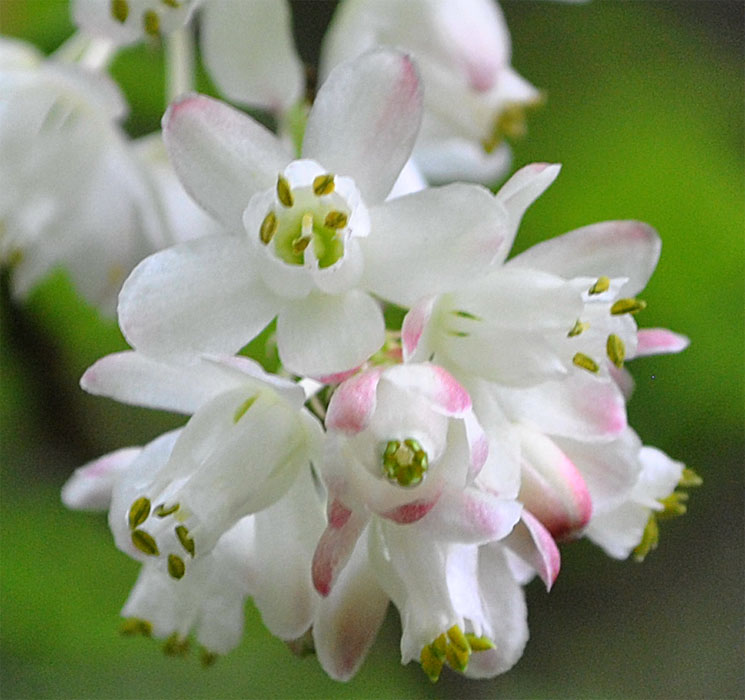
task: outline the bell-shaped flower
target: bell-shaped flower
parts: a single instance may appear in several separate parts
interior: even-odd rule
[[[322,78],[338,63],[379,45],[395,46],[411,52],[420,68],[425,89],[425,109],[422,128],[414,153],[415,160],[428,179],[433,182],[460,180],[492,182],[506,171],[510,161],[509,150],[503,140],[524,135],[524,108],[540,99],[538,91],[510,67],[510,37],[500,9],[493,0],[465,0],[458,2],[443,0],[348,0],[339,4],[323,44],[321,71]]]
[[[593,517],[586,530],[587,537],[601,547],[610,556],[624,560],[633,552],[636,559],[641,560],[658,545],[659,533],[658,520],[683,515],[686,511],[687,492],[676,489],[701,485],[701,480],[694,472],[656,448],[642,445],[637,435],[630,430],[631,436],[626,438],[625,442],[631,442],[636,448],[629,458],[633,462],[637,476],[632,488]]]
[[[661,244],[657,233],[648,225],[634,221],[605,222],[588,226],[532,247],[469,285],[437,298],[423,299],[411,310],[403,323],[404,356],[415,359],[431,357],[461,376],[465,374],[480,376],[505,386],[530,387],[552,380],[561,380],[578,372],[588,372],[602,378],[613,376],[626,360],[637,356],[638,336],[634,315],[647,305],[633,296],[644,287],[658,261]],[[519,214],[551,181],[546,179],[546,168],[523,169],[512,178],[497,196],[503,198],[509,213],[512,207]],[[649,340],[649,352],[670,350],[676,343]],[[664,341],[676,341],[679,350],[686,340],[673,334],[665,335]]]
[[[169,365],[130,351],[105,357],[87,371],[81,383],[88,391],[141,405],[195,413],[181,433],[166,461],[139,457],[136,468],[127,469],[127,478],[116,481],[109,517],[118,547],[141,561],[157,560],[162,570],[177,578],[188,572],[189,564],[210,551],[221,535],[244,516],[268,508],[286,493],[320,448],[321,426],[302,406],[306,396],[300,386],[267,374],[254,362],[244,358],[205,359],[188,365]]]
[[[131,345],[152,356],[182,356],[198,352],[234,353],[277,316],[277,344],[282,365],[295,373],[321,376],[351,369],[365,361],[384,341],[383,313],[369,292],[406,306],[420,297],[453,289],[487,268],[500,247],[507,222],[503,205],[486,190],[471,184],[425,190],[389,201],[384,201],[410,154],[421,116],[421,89],[411,59],[395,51],[375,51],[338,67],[321,88],[307,122],[301,160],[294,161],[282,142],[252,119],[219,102],[203,96],[190,96],[172,105],[164,119],[164,135],[171,160],[188,193],[239,237],[207,237],[158,253],[138,266],[121,291],[119,307],[120,324]]]

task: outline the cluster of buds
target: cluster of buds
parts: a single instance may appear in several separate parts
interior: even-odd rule
[[[103,304],[116,287],[119,325],[133,350],[103,357],[84,374],[82,388],[123,402],[190,415],[186,425],[141,447],[121,449],[80,468],[65,485],[62,498],[69,507],[106,509],[117,547],[143,564],[141,574],[124,608],[126,631],[164,639],[167,653],[184,653],[193,635],[207,664],[234,648],[241,638],[245,600],[252,598],[270,632],[302,651],[313,650],[329,676],[347,681],[363,663],[392,602],[400,615],[402,662],[417,661],[432,681],[448,667],[476,679],[504,673],[519,660],[528,638],[524,585],[537,575],[550,590],[561,568],[558,544],[588,537],[615,558],[642,557],[658,544],[660,518],[685,512],[683,489],[700,483],[695,474],[655,448],[643,446],[625,417],[632,381],[624,364],[638,356],[682,351],[688,339],[665,329],[638,330],[635,318],[647,305],[638,298],[658,262],[661,240],[650,226],[633,220],[592,224],[507,258],[524,212],[558,177],[560,166],[540,163],[520,168],[495,194],[481,185],[503,173],[510,159],[505,139],[524,131],[524,112],[540,94],[510,67],[509,39],[499,8],[490,0],[344,0],[323,44],[320,87],[311,106],[302,100],[302,68],[292,45],[289,8],[284,2],[76,0],[72,5],[78,25],[94,37],[74,42],[48,62],[21,45],[2,46],[1,79],[14,90],[10,109],[0,114],[0,144],[19,142],[14,197],[1,197],[2,253],[12,264],[21,293],[47,268],[74,257],[79,286]],[[146,156],[120,130],[122,99],[101,71],[117,46],[141,40],[166,42],[172,102]],[[233,105],[191,91],[193,22],[198,22],[203,60],[219,89],[235,103],[266,109],[277,119],[277,135]],[[23,144],[37,138],[48,161],[75,165],[73,177],[56,189],[53,168],[38,179],[36,159],[22,159]],[[279,358],[271,373],[242,350],[268,327]],[[78,253],[113,216],[123,257],[102,238],[85,260]],[[29,104],[44,106],[42,119],[23,120]],[[104,206],[115,194],[126,215]],[[114,171],[123,183],[96,175]]]

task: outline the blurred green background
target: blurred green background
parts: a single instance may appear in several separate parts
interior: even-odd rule
[[[240,648],[205,671],[195,658],[166,658],[154,641],[119,637],[119,612],[139,567],[113,547],[104,516],[67,512],[59,502],[59,488],[75,466],[119,446],[144,442],[180,420],[82,394],[76,384],[84,369],[103,354],[125,347],[114,323],[101,320],[78,300],[62,272],[49,279],[23,305],[10,301],[4,277],[1,303],[0,428],[2,455],[0,567],[0,695],[5,698],[453,697],[743,698],[743,571],[744,342],[743,285],[745,227],[743,2],[596,2],[578,5],[522,1],[502,3],[513,39],[513,65],[547,94],[547,105],[529,118],[529,136],[515,147],[515,168],[536,160],[564,163],[559,179],[528,213],[518,237],[518,248],[594,221],[632,217],[654,224],[663,238],[662,260],[644,295],[650,306],[638,320],[644,326],[667,326],[692,337],[691,347],[680,356],[641,359],[632,364],[638,388],[629,408],[631,421],[644,440],[695,467],[706,483],[692,494],[688,516],[663,524],[660,546],[643,564],[613,561],[585,542],[563,547],[563,572],[550,595],[535,582],[528,587],[531,641],[515,670],[490,682],[466,681],[451,673],[432,687],[416,665],[399,666],[397,616],[391,613],[371,655],[358,676],[346,686],[327,680],[313,658],[296,659],[261,627],[257,614],[249,605],[246,636]],[[133,135],[155,128],[163,108],[161,53],[143,46],[123,53],[112,68],[138,115],[126,124]],[[27,38],[49,52],[71,33],[65,1],[0,0],[2,33]],[[306,60],[313,60],[331,2],[295,2],[296,28]]]

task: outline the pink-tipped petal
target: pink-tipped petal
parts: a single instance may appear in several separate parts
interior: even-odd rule
[[[346,564],[369,517],[358,511],[351,511],[337,501],[333,499],[328,507],[329,519],[328,526],[320,538],[314,554],[311,568],[314,587],[323,596],[328,596],[332,589],[335,579]]]
[[[663,328],[639,329],[637,336],[637,349],[635,355],[637,357],[661,354],[677,353],[687,348],[690,343],[690,339],[685,336]]]
[[[504,543],[522,560],[536,571],[546,586],[549,591],[559,574],[561,562],[559,549],[549,531],[528,510],[523,510],[520,521]]]
[[[522,472],[519,499],[541,522],[554,538],[568,538],[577,534],[587,525],[592,514],[592,501],[584,479],[578,469],[551,439],[539,433],[524,431],[521,438],[522,458]]]
[[[608,221],[587,226],[537,244],[509,261],[508,265],[548,271],[566,278],[606,276],[612,278],[624,277],[629,279],[621,291],[626,296],[632,296],[644,288],[656,266],[661,251],[661,242],[656,230],[647,224],[636,221]]]
[[[429,513],[438,501],[441,492],[437,492],[433,498],[426,500],[421,500],[413,501],[397,507],[393,509],[379,514],[383,517],[401,525],[415,522],[419,520]]]
[[[436,297],[427,297],[416,303],[409,311],[404,318],[401,333],[404,359],[407,363],[415,358],[425,359],[419,356],[426,352],[427,348],[420,348],[420,344],[427,345],[425,332],[433,311]]]
[[[352,177],[368,205],[384,201],[411,153],[419,128],[422,110],[422,89],[413,63],[406,54],[388,49],[377,49],[364,54],[356,59],[339,64],[330,74],[319,91],[308,119],[303,146],[303,156],[316,160],[331,172]]]
[[[349,433],[357,433],[361,431],[367,426],[376,406],[376,390],[382,371],[378,369],[358,374],[343,382],[335,391],[329,405],[325,423],[328,428]]]
[[[461,417],[471,410],[471,400],[468,393],[446,369],[426,362],[421,364],[398,365],[389,368],[385,378],[401,388],[417,393],[430,401],[434,410],[447,416]]]
[[[199,204],[231,230],[242,231],[242,216],[252,194],[275,185],[277,176],[291,159],[282,142],[264,127],[243,113],[217,100],[201,95],[191,94],[171,104],[163,118],[163,137],[172,163],[185,188]]]

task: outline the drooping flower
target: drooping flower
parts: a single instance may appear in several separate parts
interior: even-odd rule
[[[410,304],[421,296],[451,289],[487,267],[500,246],[506,219],[502,205],[484,189],[474,185],[453,185],[384,201],[410,153],[421,115],[421,94],[415,70],[407,56],[391,51],[374,51],[337,68],[319,92],[308,120],[301,160],[293,161],[282,143],[252,119],[210,98],[192,95],[172,105],[164,119],[166,145],[177,173],[195,199],[239,237],[207,237],[154,255],[138,266],[122,289],[119,306],[120,324],[131,345],[152,356],[182,356],[197,352],[235,353],[277,315],[277,342],[282,365],[299,374],[324,375],[348,370],[365,361],[384,342],[383,314],[370,292],[400,304]]]
[[[559,558],[550,536],[541,540],[540,527],[515,529],[522,511],[514,497],[512,479],[502,476],[494,463],[489,479],[479,483],[479,474],[488,456],[487,440],[473,414],[469,395],[449,374],[437,366],[413,364],[366,371],[343,382],[332,397],[326,422],[328,432],[321,472],[329,493],[328,525],[319,542],[313,561],[313,579],[323,598],[313,628],[318,658],[331,677],[346,680],[355,673],[376,635],[390,598],[403,617],[402,662],[418,659],[434,681],[445,664],[475,676],[495,675],[509,668],[519,658],[528,635],[521,586],[508,563],[505,548],[512,543],[530,567],[540,559],[553,561],[553,565],[536,564],[552,582]],[[469,664],[472,654],[481,661]]]
[[[375,46],[386,45],[398,47],[411,52],[420,68],[425,89],[425,108],[422,128],[414,152],[415,161],[432,183],[459,180],[492,182],[504,173],[509,166],[510,152],[504,140],[523,135],[525,130],[524,109],[539,100],[539,92],[510,66],[510,37],[500,9],[493,0],[468,0],[457,2],[438,0],[346,0],[340,3],[324,41],[321,65],[321,76],[326,75],[334,66]]]

